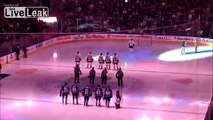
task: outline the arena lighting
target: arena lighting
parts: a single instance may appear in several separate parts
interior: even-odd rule
[[[198,59],[210,57],[213,57],[213,48],[209,46],[200,46],[198,47],[198,51],[197,53],[193,52],[195,51],[195,47],[186,47],[185,52],[187,54],[181,54],[181,48],[169,51],[166,52],[161,54],[158,58],[159,60],[164,61],[186,61]]]
[[[57,18],[55,17],[49,17],[45,18],[39,18],[37,19],[47,23],[53,23],[57,22]]]
[[[53,58],[57,58],[58,56],[57,52],[54,52],[53,54]]]
[[[30,100],[27,100],[26,103],[28,106],[32,106],[33,104],[34,103]]]
[[[127,67],[127,62],[126,63],[125,61],[124,66]]]
[[[171,99],[167,97],[164,97],[163,100],[163,102],[167,103],[171,103]]]
[[[129,2],[127,1],[129,0],[125,0],[125,3]]]
[[[158,105],[162,104],[162,103],[158,98],[152,97],[150,99],[151,102]]]

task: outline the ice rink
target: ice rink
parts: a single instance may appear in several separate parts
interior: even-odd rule
[[[97,41],[73,42],[55,45],[38,51],[32,54],[27,58],[21,58],[20,61],[14,61],[7,65],[3,65],[2,73],[10,75],[0,80],[0,120],[203,120],[213,91],[213,49],[209,46],[202,46],[198,48],[199,52],[194,54],[194,47],[189,45],[186,51],[187,54],[183,55],[180,52],[180,43],[153,42],[152,45],[150,43],[136,42],[136,50],[132,53],[129,52],[127,46],[128,41],[115,40],[101,41]],[[68,105],[63,105],[59,96],[59,89],[66,80],[70,86],[73,84],[74,59],[76,51],[80,51],[82,58],[81,69],[83,73],[79,85],[81,89],[85,86],[89,84],[88,77],[89,69],[86,68],[86,57],[89,51],[93,51],[94,59],[96,60],[101,51],[104,55],[108,52],[112,55],[116,52],[120,60],[120,65],[124,73],[124,87],[121,89],[122,93],[122,98],[121,109],[115,109],[114,105],[115,99],[115,92],[118,88],[115,76],[116,70],[108,70],[108,84],[113,90],[114,95],[111,101],[110,108],[104,106],[104,102],[102,99],[102,107],[95,107],[94,93],[90,100],[88,107],[83,106],[83,98],[81,94],[80,99],[80,105],[72,105],[71,95],[69,96]],[[101,70],[96,68],[99,66],[95,60],[94,65],[97,74],[95,81],[96,85],[100,84],[100,74]],[[95,86],[91,86],[93,91]]]

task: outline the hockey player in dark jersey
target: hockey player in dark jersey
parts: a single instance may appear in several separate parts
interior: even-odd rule
[[[81,61],[81,58],[80,53],[81,52],[77,51],[75,59],[76,64],[78,64],[79,65]]]
[[[82,73],[80,69],[79,64],[76,64],[76,67],[74,69],[74,84],[79,83],[80,76]]]
[[[104,59],[103,54],[101,52],[98,59],[99,65],[99,69],[103,69]]]
[[[73,99],[73,104],[78,104],[78,100],[79,92],[78,86],[75,84],[71,86],[71,90]]]
[[[106,68],[105,67],[103,71],[102,69],[101,76],[101,83],[102,85],[106,85],[107,83],[107,73],[108,73]]]
[[[110,70],[111,59],[109,54],[108,51],[105,57],[106,67],[106,69]]]
[[[84,97],[84,105],[87,106],[88,106],[88,104],[90,96],[92,96],[92,94],[91,90],[87,84],[87,87],[84,88],[82,94]]]
[[[118,66],[119,60],[116,53],[114,53],[113,60],[114,71],[116,68],[118,71]]]
[[[109,107],[110,101],[112,97],[112,91],[110,87],[111,86],[107,86],[107,88],[105,90],[104,95],[105,103],[106,107]]]
[[[90,81],[91,82],[89,83],[94,85],[95,78],[96,74],[96,72],[94,68],[94,67],[90,70],[89,75],[88,77]]]
[[[60,95],[62,98],[62,102],[63,104],[67,104],[67,102],[69,91],[69,85],[68,87],[67,82],[65,82],[63,86],[62,85],[60,91]]]
[[[103,92],[101,87],[99,86],[101,85],[98,85],[95,91],[96,107],[97,106],[101,106],[101,99],[103,95]]]
[[[92,68],[93,56],[92,52],[89,52],[87,58],[87,68]]]

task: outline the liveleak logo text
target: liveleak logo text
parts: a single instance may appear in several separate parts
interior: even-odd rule
[[[36,18],[45,17],[49,17],[49,8],[47,7],[5,7],[4,10],[4,17],[7,18]]]

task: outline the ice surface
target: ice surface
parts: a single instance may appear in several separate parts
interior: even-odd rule
[[[174,62],[160,61],[158,58],[162,53],[180,48],[180,45],[176,44],[160,43],[153,43],[151,47],[144,44],[136,45],[136,49],[133,53],[129,53],[127,46],[128,41],[91,41],[89,42],[81,42],[61,44],[41,50],[31,55],[26,59],[23,58],[19,61],[12,62],[3,68],[2,72],[5,73],[10,74],[10,76],[0,80],[1,84],[0,89],[0,120],[81,120],[168,120],[203,120],[210,99],[212,95],[213,87],[213,58],[212,56],[205,58],[197,59],[186,61],[172,61]],[[70,86],[73,84],[73,75],[74,59],[76,51],[80,51],[82,58],[81,69],[83,73],[81,77],[80,88],[82,88],[89,83],[88,78],[89,69],[86,68],[86,56],[90,50],[95,56],[99,55],[101,51],[105,55],[108,51],[112,56],[115,51],[120,59],[120,65],[125,73],[124,81],[124,85],[123,89],[119,89],[122,91],[122,108],[118,110],[114,109],[115,96],[115,92],[118,88],[114,70],[110,70],[108,74],[109,76],[108,84],[113,88],[114,95],[111,101],[110,108],[103,107],[96,107],[94,96],[92,96],[89,102],[89,107],[82,106],[84,97],[80,96],[80,105],[73,105],[70,96],[68,101],[68,105],[61,104],[61,99],[59,96],[59,88],[66,80]],[[95,81],[96,85],[100,84],[100,74],[101,70],[97,69],[98,65],[96,61],[94,64],[97,73],[97,77]],[[91,86],[93,91],[95,86]],[[104,105],[104,101],[102,99],[102,105]]]

